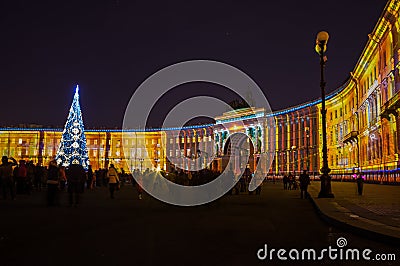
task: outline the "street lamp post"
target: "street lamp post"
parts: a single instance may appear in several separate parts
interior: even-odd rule
[[[334,196],[331,191],[331,176],[329,176],[330,169],[328,166],[327,143],[326,126],[326,118],[325,95],[325,86],[326,84],[324,76],[324,71],[326,60],[324,53],[326,51],[326,47],[329,37],[329,33],[322,31],[318,33],[316,41],[316,48],[315,46],[316,51],[320,56],[320,71],[321,79],[320,83],[321,91],[322,106],[321,110],[322,126],[322,135],[323,145],[322,150],[323,164],[321,170],[322,175],[320,176],[321,184],[321,188],[318,197],[321,198],[333,198]]]
[[[308,173],[309,171],[310,166],[309,153],[309,136],[310,138],[309,131],[309,127],[307,127],[305,128],[306,138],[306,168]]]

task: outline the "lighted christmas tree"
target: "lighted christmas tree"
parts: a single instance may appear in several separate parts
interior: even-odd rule
[[[84,126],[79,101],[79,86],[77,85],[75,93],[73,100],[66,123],[63,131],[61,141],[56,156],[56,160],[58,165],[68,166],[72,163],[73,164],[81,164],[85,170],[88,168],[89,162],[88,154],[86,144],[86,139],[84,131]]]

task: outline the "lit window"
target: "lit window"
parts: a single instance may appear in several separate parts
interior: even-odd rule
[[[18,142],[20,144],[22,144],[22,139],[20,138]]]
[[[97,145],[98,141],[96,140],[98,139],[94,140],[94,144]]]

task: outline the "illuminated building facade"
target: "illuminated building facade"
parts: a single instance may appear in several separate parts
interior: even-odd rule
[[[223,170],[224,158],[227,152],[226,144],[231,133],[240,132],[247,134],[251,140],[249,165],[253,170],[261,153],[274,153],[274,161],[269,169],[263,168],[266,174],[279,174],[299,171],[306,169],[318,175],[322,163],[321,108],[321,100],[317,99],[300,105],[277,111],[269,114],[260,109],[244,109],[225,113],[215,118],[216,124],[188,127],[184,128],[176,134],[172,134],[174,129],[156,130],[158,129],[133,130],[128,133],[117,130],[85,130],[90,163],[94,169],[107,167],[111,162],[121,169],[128,171],[129,167],[140,169],[159,169],[172,170],[173,166],[167,157],[181,160],[187,170],[194,169],[195,160],[202,168],[206,166],[209,157],[216,156],[210,167],[215,170]],[[344,84],[326,96],[328,161],[333,178],[349,177],[355,171],[364,171],[368,179],[376,181],[394,181],[400,165],[398,155],[400,146],[400,89],[399,64],[400,48],[399,37],[400,31],[399,0],[390,0],[372,32],[368,35],[369,39],[355,67]],[[0,150],[3,155],[12,156],[18,159],[29,159],[46,164],[55,154],[60,143],[61,129],[13,128],[2,128],[0,132]],[[149,159],[143,160],[144,151],[137,147],[139,141],[143,141]],[[262,119],[262,123],[255,123],[254,116]],[[183,159],[191,158],[193,162]]]

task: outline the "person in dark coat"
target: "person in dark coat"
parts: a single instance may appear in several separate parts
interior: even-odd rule
[[[361,196],[363,193],[363,180],[364,182],[362,175],[362,173],[359,173],[357,179],[356,178],[357,186],[357,190],[359,195]]]
[[[12,167],[17,165],[17,161],[13,158],[12,157],[8,158],[7,156],[3,156],[2,159],[2,163],[0,166],[0,178],[1,186],[3,194],[3,199],[7,199],[7,195],[9,191],[10,193],[11,199],[14,200],[15,198],[15,188],[13,176],[13,171]],[[13,161],[11,163],[9,159]]]
[[[79,203],[80,197],[80,195],[83,191],[83,185],[86,180],[86,174],[84,169],[82,165],[78,164],[71,164],[68,168],[66,172],[67,176],[68,189],[69,197],[69,204],[72,208],[72,206],[77,207]]]
[[[57,164],[55,160],[51,160],[49,166],[48,170],[47,183],[47,205],[49,206],[53,206],[58,204],[58,200],[59,182],[59,168],[58,170]]]
[[[93,180],[94,176],[93,171],[91,165],[88,166],[87,179],[87,184],[86,188],[89,190],[93,190]]]
[[[38,162],[35,168],[34,177],[34,186],[37,191],[41,191],[42,184],[42,180],[44,175],[44,171],[43,167],[42,167],[40,162]]]
[[[301,195],[301,199],[306,198],[308,198],[308,194],[307,189],[308,191],[308,186],[310,183],[310,177],[307,172],[307,170],[303,170],[303,172],[300,176],[299,178],[300,184]]]
[[[287,190],[288,188],[288,178],[286,174],[284,174],[283,179],[284,190]]]

